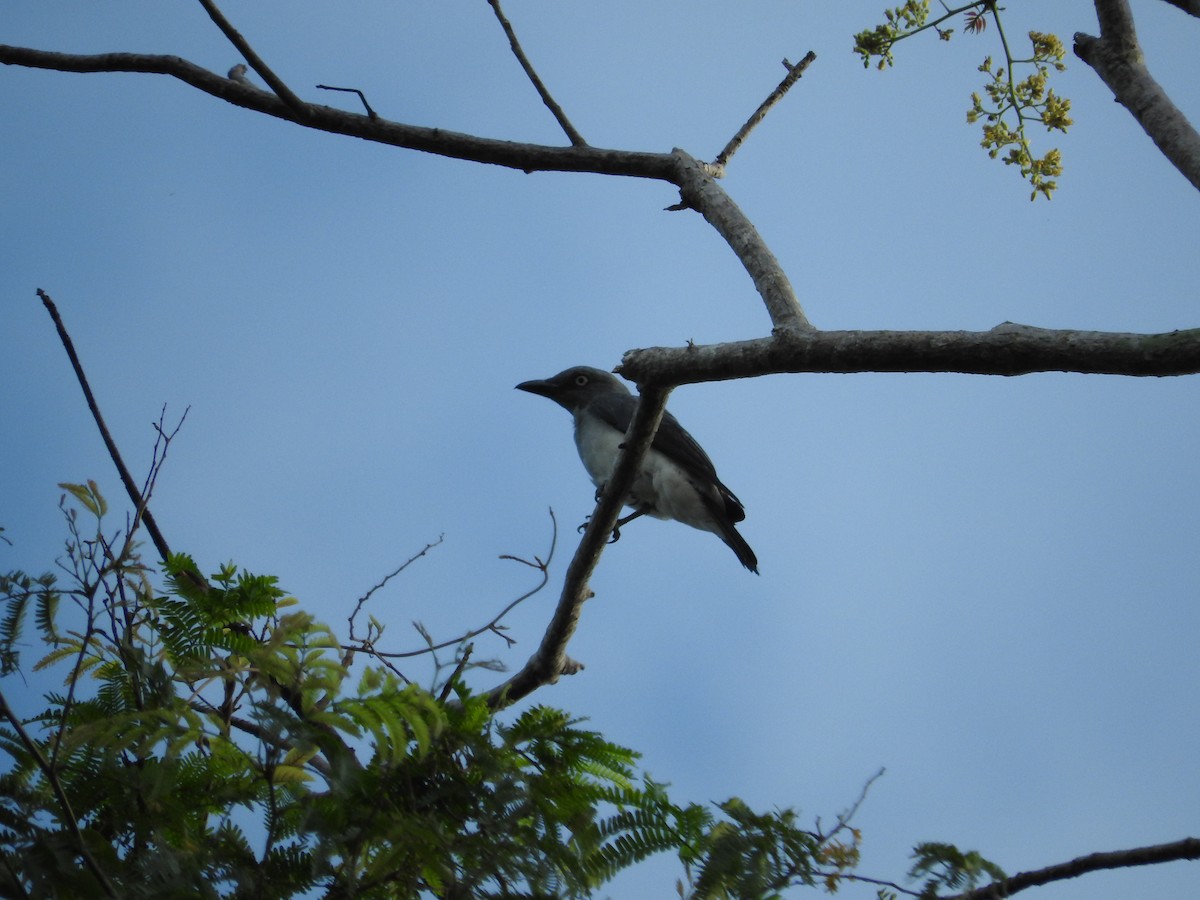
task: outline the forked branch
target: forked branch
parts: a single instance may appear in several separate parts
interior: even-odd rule
[[[302,116],[306,114],[307,104],[292,91],[257,54],[245,39],[231,24],[212,0],[198,0],[213,21],[239,52],[251,67],[264,81],[293,111]]]
[[[1130,112],[1163,154],[1196,189],[1200,190],[1200,135],[1151,74],[1146,65],[1136,34],[1132,12],[1127,0],[1094,0],[1101,32],[1099,37],[1077,32],[1074,37],[1074,54],[1089,65],[1112,91],[1114,98]]]

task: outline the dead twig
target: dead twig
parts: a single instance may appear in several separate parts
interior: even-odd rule
[[[587,146],[587,142],[574,127],[559,104],[553,98],[536,72],[521,46],[510,22],[503,13],[499,0],[488,0],[509,41],[512,51],[541,98],[569,139],[572,146],[579,147]]]
[[[315,88],[331,91],[349,92],[357,94],[367,113],[368,117],[372,120],[376,120],[379,118],[377,113],[370,105],[366,99],[364,94],[361,90],[354,88],[341,87],[318,84]]]
[[[125,464],[101,414],[71,339],[52,299],[45,291],[39,288],[37,292],[54,323],[61,341],[73,367],[89,408],[110,456],[116,467],[127,494],[136,509],[141,511],[141,517],[162,560],[166,562],[170,555],[170,549],[152,514],[146,506],[141,492]]]
[[[793,65],[785,58],[782,63],[789,72],[776,88],[760,105],[717,156],[712,165],[718,169],[723,169],[733,154],[738,150],[749,134],[765,117],[769,111],[788,91],[796,83],[807,68],[816,58],[816,54],[810,50],[799,62]]]
[[[487,632],[495,634],[512,646],[515,642],[503,633],[501,622],[511,611],[530,597],[544,589],[549,579],[549,567],[554,555],[557,539],[557,521],[551,509],[552,531],[551,547],[544,562],[536,556],[533,561],[506,554],[499,558],[515,561],[538,570],[541,574],[541,581],[535,586],[510,602],[488,622],[455,638],[435,642],[426,634],[427,646],[419,650],[409,651],[380,651],[373,645],[379,634],[371,631],[363,638],[354,638],[354,619],[372,594],[436,544],[429,545],[372,588],[359,601],[351,615],[351,637],[357,643],[340,645],[347,658],[354,653],[366,653],[386,664],[388,660],[416,657],[465,642]],[[418,624],[418,630],[425,635],[424,631]]]

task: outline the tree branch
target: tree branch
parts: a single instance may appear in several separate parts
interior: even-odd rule
[[[1156,334],[1138,334],[1046,329],[1006,323],[985,332],[822,331],[778,332],[771,337],[723,344],[629,350],[624,356],[618,373],[641,384],[670,386],[783,373],[944,372],[1010,376],[1052,371],[1139,376],[1164,376],[1200,373],[1200,328]]]
[[[226,102],[318,130],[448,157],[515,168],[524,171],[560,171],[647,178],[669,182],[679,187],[682,199],[680,207],[698,210],[733,248],[753,279],[776,329],[810,327],[781,266],[747,218],[714,179],[712,170],[682,151],[655,153],[594,148],[589,146],[557,147],[497,140],[432,128],[414,126],[313,104],[305,104],[301,114],[275,95],[234,79],[220,76],[179,57],[122,53],[91,55],[66,54],[0,45],[0,62],[61,71],[82,72],[137,72],[169,75]]]
[[[681,204],[675,208],[688,208],[698,211],[731,247],[750,276],[763,300],[775,331],[804,331],[812,328],[795,294],[785,271],[751,222],[717,182],[711,167],[699,162],[684,151],[676,149],[671,155],[677,166],[670,180],[680,186]]]
[[[1166,2],[1193,16],[1200,17],[1200,0],[1163,0]]]
[[[810,50],[797,64],[792,65],[785,59],[782,63],[789,72],[778,86],[760,105],[717,156],[712,165],[722,170],[732,155],[737,151],[753,129],[761,122],[772,107],[779,102],[782,98],[799,79],[810,64],[816,60],[816,54]]]
[[[411,658],[431,653],[444,648],[461,644],[487,632],[491,632],[504,638],[510,646],[516,642],[501,633],[500,623],[510,612],[526,600],[543,590],[549,581],[549,567],[554,555],[557,539],[557,526],[551,511],[553,527],[551,545],[545,561],[537,557],[532,561],[506,554],[499,558],[519,562],[537,570],[542,577],[537,585],[512,600],[487,622],[456,637],[435,643],[431,640],[425,648],[412,651],[380,651],[374,645],[374,638],[370,635],[364,638],[354,637],[354,619],[370,595],[415,559],[423,555],[425,550],[415,556],[373,588],[360,600],[350,618],[350,640],[356,643],[339,645],[349,653],[359,652],[366,653],[384,662],[392,659]]]
[[[1092,872],[1118,868],[1157,864],[1179,860],[1200,860],[1200,838],[1185,838],[1177,842],[1118,851],[1094,853],[1041,869],[1017,874],[1005,880],[943,899],[948,900],[1000,900],[1025,889],[1077,877]]]
[[[1074,54],[1089,65],[1109,87],[1117,101],[1128,109],[1163,154],[1196,189],[1200,190],[1200,135],[1148,71],[1137,39],[1132,13],[1127,0],[1094,0],[1101,32],[1100,38],[1077,32],[1074,37]]]
[[[273,71],[257,54],[245,39],[231,24],[212,0],[198,0],[212,20],[225,35],[248,63],[264,81],[293,111],[302,116],[306,115],[307,106]]]
[[[125,464],[101,414],[71,339],[51,298],[45,291],[39,288],[37,292],[54,323],[62,344],[70,360],[89,407],[111,459],[116,467],[127,494],[145,525],[162,560],[166,562],[170,554],[170,549],[152,514],[144,502],[143,495]]]
[[[488,0],[509,41],[512,51],[541,98],[567,136],[573,146],[586,146],[587,142],[574,127],[559,104],[553,98],[536,72],[521,46],[510,22],[505,15],[498,0]]]
[[[661,422],[669,390],[660,388],[639,386],[641,395],[612,474],[590,518],[578,548],[568,567],[562,592],[554,614],[538,648],[519,672],[487,693],[488,703],[495,708],[510,705],[543,686],[555,682],[561,674],[576,671],[564,651],[578,624],[584,602],[593,596],[588,584],[615,526],[626,494]]]
[[[462,160],[491,164],[528,172],[539,171],[587,172],[671,181],[674,165],[671,154],[610,150],[588,147],[558,147],[484,138],[443,129],[409,125],[305,102],[300,113],[276,96],[255,86],[214,73],[178,56],[133,53],[71,54],[0,45],[0,63],[76,73],[129,72],[169,75],[205,93],[240,107],[318,130]]]

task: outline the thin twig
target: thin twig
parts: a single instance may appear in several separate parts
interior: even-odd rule
[[[553,530],[550,550],[544,563],[538,558],[533,562],[509,555],[505,555],[500,558],[516,561],[540,570],[542,579],[535,587],[514,599],[488,622],[457,637],[435,643],[428,637],[429,645],[420,650],[398,652],[380,651],[373,647],[369,641],[360,639],[361,645],[342,644],[340,648],[348,653],[365,652],[383,661],[390,659],[410,658],[422,655],[462,643],[489,631],[505,639],[510,645],[514,642],[502,634],[498,628],[499,624],[511,611],[530,597],[544,589],[549,579],[549,567],[553,557],[557,539],[557,522],[551,509]]]
[[[89,850],[79,828],[76,817],[55,770],[46,759],[36,744],[29,736],[19,719],[8,704],[2,692],[0,692],[0,713],[15,730],[26,749],[34,758],[39,768],[48,782],[61,808],[63,814],[62,818],[78,845],[78,850],[88,868],[99,883],[107,896],[115,898],[118,894]]]
[[[351,92],[357,94],[367,113],[368,117],[372,120],[378,119],[378,114],[370,105],[366,99],[364,94],[361,90],[354,88],[340,87],[318,84],[316,88],[330,91]]]
[[[257,54],[244,38],[231,24],[212,0],[198,0],[212,20],[242,55],[255,71],[279,97],[301,117],[307,116],[309,110],[308,105],[297,96],[273,71]]]
[[[846,872],[816,870],[811,874],[820,879],[833,878],[853,882],[859,882],[889,889],[891,891],[914,897],[922,897],[927,896],[919,892],[906,888],[892,881]]]
[[[458,662],[454,670],[444,684],[438,698],[438,703],[445,703],[456,681],[461,675],[468,663],[473,652],[474,648],[474,644],[467,644],[464,649]]]
[[[819,820],[817,824],[819,838],[823,840],[829,840],[847,827],[865,801],[868,794],[874,783],[885,774],[885,770],[882,766],[878,771],[865,781],[858,797],[851,807],[838,815],[833,829],[827,834],[821,834]]]
[[[587,142],[574,127],[560,106],[553,98],[536,72],[522,48],[511,24],[502,11],[499,0],[488,0],[509,41],[512,51],[541,98],[569,139],[572,146],[579,147],[587,146]]]
[[[445,535],[440,535],[436,541],[426,544],[424,548],[406,560],[372,587],[358,599],[356,605],[348,618],[350,640],[358,640],[355,636],[355,619],[365,604],[375,592],[382,588],[392,579],[404,571],[417,560],[425,556],[428,552],[442,543]]]
[[[101,414],[71,339],[52,299],[45,291],[39,288],[37,292],[53,321],[73,367],[89,408],[100,432],[111,459],[114,463],[128,495],[135,508],[143,510],[142,518],[161,558],[165,563],[170,555],[170,550],[149,509],[145,508],[141,492],[125,464]]]
[[[779,102],[782,98],[799,79],[806,69],[816,58],[816,54],[810,50],[798,63],[792,65],[785,59],[782,63],[789,72],[778,86],[759,106],[714,160],[713,165],[718,168],[723,169],[733,154],[737,151],[753,129],[759,124],[774,105]]]

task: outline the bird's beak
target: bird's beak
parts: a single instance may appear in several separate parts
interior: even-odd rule
[[[539,395],[551,399],[556,391],[556,385],[547,380],[531,380],[516,385],[516,389]]]

